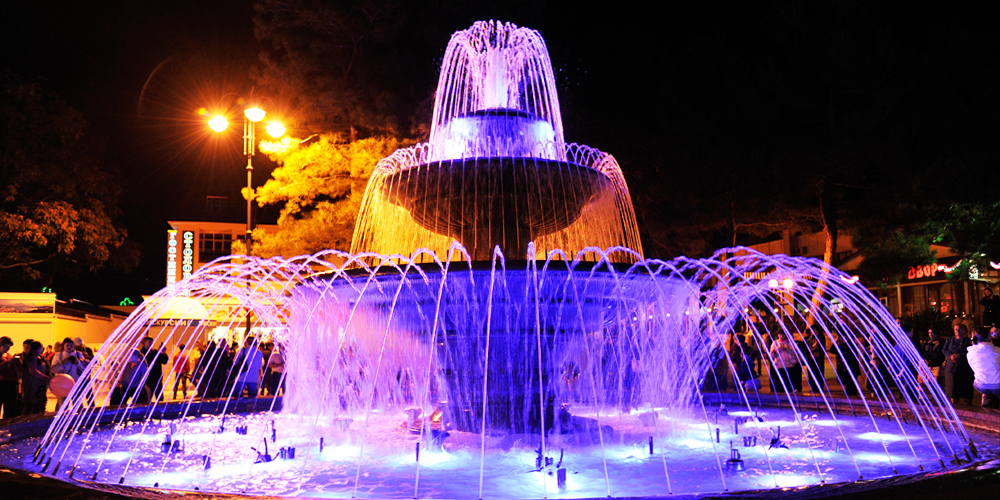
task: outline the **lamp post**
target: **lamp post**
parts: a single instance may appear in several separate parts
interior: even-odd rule
[[[243,110],[244,119],[243,152],[247,159],[246,169],[247,177],[247,193],[245,243],[247,256],[251,256],[252,236],[252,220],[251,215],[253,195],[252,186],[252,174],[253,170],[252,159],[256,150],[256,124],[262,121],[266,115],[265,111],[253,103],[253,91],[251,90],[250,106]],[[219,134],[228,128],[228,121],[224,115],[219,114],[212,117],[208,122],[209,127]],[[272,121],[265,126],[268,134],[275,138],[280,138],[285,132],[285,128],[280,122]],[[246,320],[245,338],[249,336],[251,331],[251,313],[248,305]],[[250,279],[248,275],[247,281],[248,293],[250,289]]]
[[[266,115],[265,111],[251,102],[251,106],[244,110],[243,152],[247,159],[246,169],[247,175],[247,195],[245,240],[247,255],[251,254],[252,226],[251,213],[253,196],[252,191],[252,159],[256,150],[256,124],[262,121]],[[208,122],[209,126],[213,131],[220,133],[228,129],[228,120],[222,114],[213,116]],[[275,138],[280,138],[285,132],[285,128],[280,122],[272,121],[265,126],[268,134]]]

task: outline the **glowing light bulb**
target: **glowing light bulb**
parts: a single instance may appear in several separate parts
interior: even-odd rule
[[[256,107],[248,108],[244,111],[244,113],[247,119],[255,123],[261,121],[265,117],[266,113],[265,111],[261,109]]]
[[[771,288],[776,288],[779,286],[779,282],[775,279],[772,279],[768,281],[768,286]]]
[[[284,126],[280,122],[274,121],[269,123],[266,127],[267,132],[274,138],[279,138],[285,134],[286,130]]]
[[[211,129],[216,132],[221,132],[225,130],[228,126],[228,120],[222,115],[217,115],[208,120],[208,124]]]
[[[793,289],[794,285],[794,281],[790,278],[785,278],[782,282],[782,286],[787,290]]]

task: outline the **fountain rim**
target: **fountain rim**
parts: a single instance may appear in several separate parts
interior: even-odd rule
[[[564,160],[555,160],[530,156],[515,156],[500,154],[493,156],[473,156],[454,158],[432,159],[439,147],[429,142],[420,143],[404,148],[398,149],[377,163],[372,173],[372,177],[379,175],[390,175],[422,165],[438,162],[446,162],[478,159],[509,158],[525,160],[536,159],[542,161],[557,161],[595,170],[609,176],[620,175],[620,169],[613,155],[593,147],[584,144],[555,141],[537,143],[546,148],[551,147],[557,158],[568,158]]]
[[[713,498],[730,499],[736,495],[745,499],[808,498],[824,498],[878,491],[899,486],[920,485],[913,488],[940,485],[932,491],[943,491],[945,483],[951,483],[960,488],[965,487],[972,491],[991,477],[1000,474],[1000,456],[980,458],[969,463],[954,465],[944,470],[930,470],[916,473],[840,482],[808,485],[803,487],[673,494],[627,497],[631,500],[647,499],[652,500],[667,498],[708,500]],[[0,474],[14,476],[18,480],[32,483],[31,488],[42,496],[54,497],[67,488],[73,491],[87,492],[121,498],[158,498],[185,499],[194,494],[199,498],[220,499],[266,499],[287,498],[270,495],[257,495],[112,484],[82,479],[61,478],[0,464]],[[30,426],[43,430],[11,438],[11,442],[43,435],[56,413],[22,417],[0,426],[1,430],[21,426]],[[1000,437],[1000,422],[992,428],[973,427]],[[607,500],[607,496],[575,499],[576,500]],[[961,479],[959,475],[975,475],[977,480]],[[383,497],[373,497],[368,500],[397,500]],[[144,404],[128,410],[145,409]],[[45,495],[46,487],[51,489],[52,495]],[[764,403],[760,408],[772,408],[770,404]],[[962,493],[953,489],[948,490],[957,493]]]

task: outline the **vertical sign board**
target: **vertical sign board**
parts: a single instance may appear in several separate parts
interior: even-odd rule
[[[184,231],[182,234],[183,243],[182,262],[182,274],[183,278],[187,278],[193,273],[193,261],[194,231]]]
[[[166,273],[166,285],[169,286],[176,282],[177,268],[177,255],[178,251],[177,230],[168,230],[167,266]]]

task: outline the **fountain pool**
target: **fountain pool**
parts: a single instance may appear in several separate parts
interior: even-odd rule
[[[549,455],[556,462],[538,472],[538,435],[515,434],[488,437],[483,486],[487,498],[567,498],[632,497],[800,487],[915,473],[938,466],[918,456],[946,455],[951,463],[951,448],[963,448],[966,443],[947,438],[907,443],[923,429],[912,423],[888,431],[870,420],[805,411],[767,409],[754,412],[732,411],[707,425],[701,416],[672,415],[666,408],[656,408],[656,422],[641,418],[641,412],[605,416],[616,428],[604,446],[552,442]],[[301,432],[312,427],[312,421],[277,411],[227,417],[225,426],[248,426],[247,435],[217,434],[220,416],[191,417],[145,425],[137,422],[120,429],[112,442],[110,430],[99,433],[81,450],[71,449],[74,455],[80,452],[79,471],[99,471],[110,482],[126,473],[130,485],[170,489],[267,495],[348,498],[467,498],[476,495],[480,486],[479,434],[454,431],[443,449],[421,449],[418,462],[416,447],[421,437],[401,430],[399,414],[378,414],[369,423],[369,432],[379,435],[378,443],[368,443],[359,481],[355,482],[363,430],[358,424],[345,428],[324,425],[319,432]],[[39,438],[20,441],[4,451],[6,464],[32,470],[31,458]],[[172,425],[184,429],[173,437],[184,442],[182,453],[161,453],[162,441]],[[1000,447],[982,435],[979,453],[997,455]],[[254,464],[265,439],[274,462]],[[733,449],[743,461],[742,471],[726,464]],[[574,413],[595,418],[601,409],[580,407]],[[296,449],[294,460],[277,458],[282,447]],[[770,440],[780,426],[781,445],[770,448]],[[283,432],[270,443],[271,424]],[[558,469],[565,469],[565,483],[559,484]],[[204,468],[205,455],[212,456],[209,470]],[[316,434],[325,435],[322,451]],[[714,429],[721,429],[717,442]],[[652,454],[648,443],[653,436]]]

